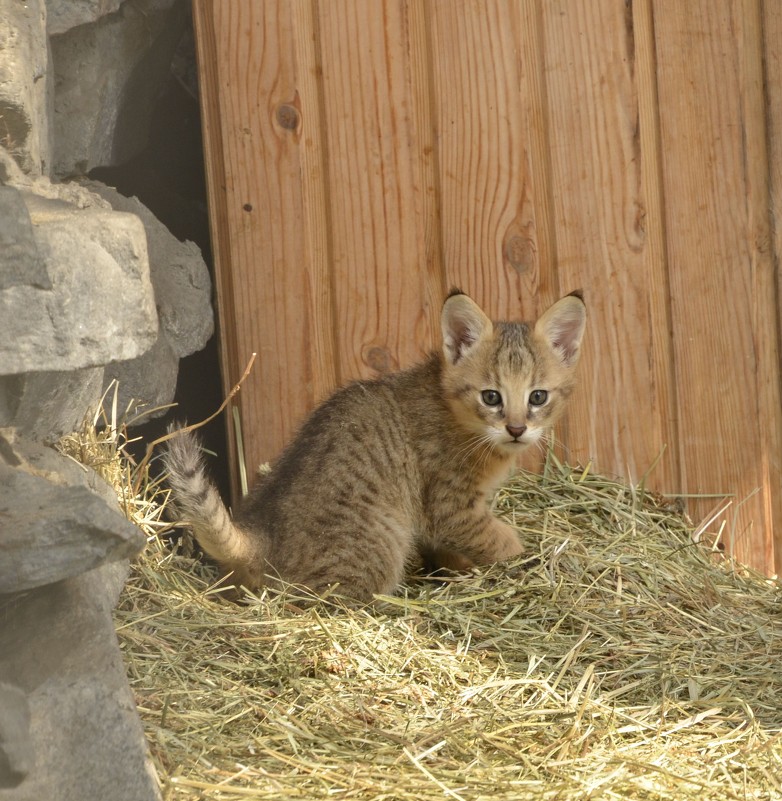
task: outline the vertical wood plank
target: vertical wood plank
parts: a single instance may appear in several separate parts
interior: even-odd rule
[[[559,296],[548,149],[547,112],[539,42],[539,4],[533,1],[499,0],[488,4],[463,1],[437,0],[427,5],[431,11],[431,71],[442,207],[443,261],[447,284],[468,291],[495,319],[534,319]],[[545,456],[543,448],[526,451],[519,464],[526,469],[537,469]],[[560,444],[567,436],[566,418],[558,423],[556,438]]]
[[[779,269],[782,262],[782,78],[782,47],[782,4],[775,2],[763,2],[761,23],[763,34],[763,60],[766,113],[766,130],[768,153],[772,236],[771,241],[772,252],[771,256],[777,278],[776,292],[777,332],[776,345],[779,352],[782,341],[782,283],[779,276]],[[770,491],[776,498],[772,505],[774,561],[766,563],[769,570],[773,564],[776,575],[782,576],[782,520],[779,509],[782,486],[773,484],[773,473],[779,470],[778,464],[771,464]]]
[[[661,445],[665,448],[659,467],[652,470],[650,484],[658,490],[675,493],[681,485],[681,470],[677,444],[680,440],[677,387],[672,336],[671,295],[665,224],[665,199],[662,169],[662,147],[660,131],[660,112],[657,82],[656,37],[651,0],[636,0],[632,7],[632,17],[628,22],[632,27],[635,52],[635,76],[638,99],[638,131],[641,153],[641,183],[643,190],[643,227],[646,237],[645,263],[649,265],[648,276],[648,294],[650,351],[652,366],[646,379],[650,384],[641,384],[637,391],[654,397],[659,420]],[[648,444],[654,449],[656,443],[652,441]]]
[[[536,236],[531,245],[535,258],[536,274],[528,289],[536,294],[538,303],[535,316],[547,308],[563,294],[558,275],[557,237],[555,221],[555,192],[550,143],[551,139],[549,101],[546,84],[542,9],[538,0],[522,0],[512,8],[511,24],[516,30],[516,46],[520,65],[520,90],[522,102],[522,111],[529,149],[528,163]],[[583,287],[568,287],[569,291]]]
[[[766,89],[767,79],[776,77],[768,74],[764,64],[764,34],[762,0],[742,0],[736,11],[744,23],[738,34],[742,112],[748,122],[743,136],[746,159],[747,202],[750,260],[753,300],[749,324],[754,333],[758,362],[756,381],[758,395],[760,446],[758,464],[760,479],[758,500],[763,514],[748,518],[747,531],[754,529],[744,542],[738,540],[735,546],[750,554],[745,560],[761,570],[775,564],[775,526],[782,527],[782,397],[780,381],[781,362],[779,345],[778,266],[774,257],[771,183],[769,157],[769,109]]]
[[[215,273],[214,300],[216,307],[216,327],[219,344],[222,387],[225,394],[230,392],[232,372],[229,366],[238,362],[232,329],[237,319],[233,303],[230,239],[231,232],[228,211],[224,154],[226,144],[223,140],[222,116],[219,90],[220,52],[216,27],[210,0],[193,0],[192,10],[199,71],[199,84],[205,168],[208,193],[211,247]],[[238,481],[236,442],[226,422],[228,459],[232,500],[236,501]]]
[[[212,157],[222,162],[222,168],[209,173],[220,317],[225,336],[223,369],[226,389],[236,381],[252,352],[258,352],[258,364],[238,397],[245,440],[245,453],[250,477],[258,463],[276,456],[299,421],[335,382],[334,336],[323,169],[321,109],[316,77],[317,67],[311,4],[305,0],[259,4],[246,0],[224,3],[196,0],[194,10],[201,64],[212,68],[202,69],[205,140]]]
[[[426,300],[441,281],[436,258],[432,260],[430,218],[432,207],[420,162],[431,137],[419,129],[425,109],[417,101],[413,65],[420,71],[420,61],[411,61],[412,40],[420,47],[421,30],[411,32],[407,3],[395,0],[379,3],[356,3],[349,0],[330,0],[318,4],[318,21],[323,70],[324,122],[328,140],[330,221],[332,230],[335,310],[340,327],[338,354],[341,381],[361,376],[370,376],[407,366],[422,357],[436,340],[435,314]],[[420,13],[414,20],[421,25]]]
[[[442,188],[439,167],[439,140],[435,128],[435,113],[436,103],[434,89],[432,57],[432,25],[430,4],[414,0],[408,0],[407,7],[413,104],[413,125],[418,134],[420,145],[413,167],[417,172],[416,185],[420,187],[418,212],[423,224],[424,281],[425,287],[424,305],[429,321],[427,329],[422,332],[423,336],[434,336],[432,347],[440,347],[440,314],[442,305],[449,289],[445,273],[443,257],[443,233],[441,213]]]
[[[658,169],[658,143],[654,135],[656,98],[649,76],[654,67],[637,59],[649,59],[649,29],[641,30],[640,47],[636,47],[633,6],[619,3],[581,4],[561,0],[543,5],[543,41],[550,120],[549,124],[559,279],[561,287],[584,286],[590,313],[589,343],[582,365],[582,386],[570,409],[569,459],[576,461],[596,460],[598,469],[637,481],[654,465],[664,445],[668,445],[651,481],[657,487],[674,488],[677,478],[675,416],[669,404],[672,396],[664,258],[661,251],[664,238]]]
[[[447,283],[463,288],[496,317],[513,319],[536,317],[541,271],[539,251],[547,245],[539,241],[532,195],[526,113],[530,109],[521,96],[521,64],[519,54],[519,33],[514,2],[473,3],[466,0],[434,0],[430,3],[432,39],[431,51],[435,101],[435,125],[439,140],[438,160],[442,197],[443,257]]]
[[[735,501],[727,517],[727,539],[738,558],[761,568],[773,563],[773,525],[779,520],[779,465],[781,418],[774,269],[770,249],[768,174],[763,105],[762,38],[758,0],[726,0],[718,4],[702,0],[681,4],[672,0],[655,0],[653,5],[656,30],[662,142],[675,355],[682,437],[680,442],[683,488],[687,493],[732,493]],[[692,504],[696,517],[706,513],[707,501]]]

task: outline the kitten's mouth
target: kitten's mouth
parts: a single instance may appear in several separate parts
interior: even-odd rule
[[[515,450],[526,447],[528,443],[525,439],[521,438],[509,438],[501,441],[501,445],[511,450]]]
[[[501,440],[502,444],[510,450],[514,450],[523,449],[531,445],[537,441],[539,437],[539,432],[535,429],[525,428],[524,432],[514,432],[506,431],[507,438]]]

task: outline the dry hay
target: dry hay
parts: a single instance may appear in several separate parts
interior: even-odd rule
[[[544,476],[522,474],[499,495],[498,511],[523,529],[529,555],[513,563],[446,580],[413,580],[400,597],[379,599],[373,608],[349,611],[335,601],[305,606],[292,595],[249,597],[239,606],[219,597],[210,568],[162,544],[153,533],[146,553],[135,566],[116,615],[120,643],[166,799],[369,799],[373,801],[443,799],[778,799],[782,797],[782,599],[779,587],[693,542],[691,526],[659,497],[559,463],[550,456]]]

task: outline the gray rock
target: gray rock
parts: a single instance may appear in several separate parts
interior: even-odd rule
[[[211,303],[211,283],[208,270],[198,246],[191,242],[178,240],[136,197],[127,198],[112,187],[93,181],[86,181],[83,186],[109,203],[113,210],[132,213],[140,218],[146,231],[151,280],[153,285],[162,334],[166,338],[173,354],[181,358],[202,349],[214,332],[214,318]]]
[[[0,682],[0,788],[16,787],[29,774],[32,766],[33,748],[30,732],[30,712],[26,694],[16,686]]]
[[[0,144],[11,153],[24,172],[38,174],[47,173],[51,166],[52,152],[49,125],[51,96],[48,78],[49,61],[44,0],[0,0]]]
[[[78,182],[54,183],[49,179],[43,176],[33,177],[26,176],[22,181],[17,181],[16,177],[7,183],[21,191],[25,202],[29,205],[29,196],[34,196],[35,199],[57,201],[74,206],[78,210],[93,209],[111,211],[111,206],[101,198],[88,190]],[[2,153],[0,153],[0,161],[2,158]]]
[[[154,346],[146,353],[136,359],[108,364],[103,372],[103,386],[105,390],[113,380],[117,382],[118,406],[124,410],[129,408],[144,415],[142,423],[166,413],[168,404],[173,401],[178,377],[179,359],[173,354],[165,336],[160,336]]]
[[[46,0],[47,18],[47,31],[50,36],[60,34],[78,26],[94,22],[107,14],[115,12],[119,9],[122,0]]]
[[[83,573],[107,562],[130,558],[141,550],[145,541],[142,533],[118,511],[116,498],[97,475],[51,449],[18,437],[11,429],[0,430],[0,575],[0,593],[18,592]]]
[[[62,801],[156,801],[160,794],[122,661],[110,612],[127,573],[127,566],[119,562],[55,584],[0,599],[5,623],[0,629],[0,680],[17,685],[27,695],[30,711],[30,734],[36,767],[16,789],[0,790],[0,801],[40,801],[47,798]]]
[[[147,140],[153,103],[163,79],[168,75],[172,56],[185,25],[187,6],[173,0],[134,0],[123,4],[117,12],[100,18],[93,24],[79,26],[51,39],[55,81],[53,128],[55,146],[54,173],[61,177],[85,174],[95,167],[122,163],[135,155]]]
[[[24,173],[7,150],[0,145],[0,184],[9,186],[20,191],[24,190],[35,195],[51,200],[59,200],[72,204],[80,209],[93,207],[111,210],[111,205],[77,181],[72,181],[61,183],[52,182],[48,176],[30,175]]]
[[[179,359],[203,348],[214,331],[214,319],[211,303],[211,283],[208,271],[199,248],[193,242],[181,242],[136,198],[126,198],[113,188],[90,180],[83,185],[107,201],[115,210],[134,213],[143,221],[147,235],[150,271],[160,323],[160,334],[155,346],[138,358],[108,365],[105,372],[105,386],[113,379],[118,380],[120,403],[123,409],[133,400],[151,410],[171,403],[175,393]]]
[[[23,184],[26,176],[9,151],[0,144],[0,184],[4,185],[12,183],[19,185]],[[19,177],[22,180],[14,180]]]
[[[23,284],[44,289],[51,289],[51,282],[34,240],[32,224],[28,210],[18,190],[9,186],[0,186],[0,290],[16,285]]]
[[[29,285],[10,286],[0,292],[0,375],[40,371],[74,370],[137,357],[150,348],[157,338],[157,317],[149,274],[144,227],[137,217],[93,206],[81,209],[69,202],[48,200],[24,190],[23,196],[31,217],[35,242],[52,284],[52,290]]]
[[[103,393],[104,383],[104,369],[99,367],[66,371],[35,372],[0,377],[0,427],[14,427],[23,435],[36,441],[50,442],[79,428],[88,410],[97,408]]]

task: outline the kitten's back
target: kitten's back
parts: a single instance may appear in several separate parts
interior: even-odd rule
[[[369,600],[373,592],[390,593],[402,580],[407,562],[414,550],[414,523],[420,503],[416,490],[419,485],[418,462],[411,440],[410,398],[405,396],[404,385],[409,382],[409,374],[397,374],[387,379],[354,383],[338,391],[311,416],[275,464],[271,474],[252,490],[236,517],[238,525],[257,526],[260,520],[268,536],[268,562],[284,580],[320,591],[337,581],[348,594]],[[418,367],[416,373],[424,383],[429,380]]]

